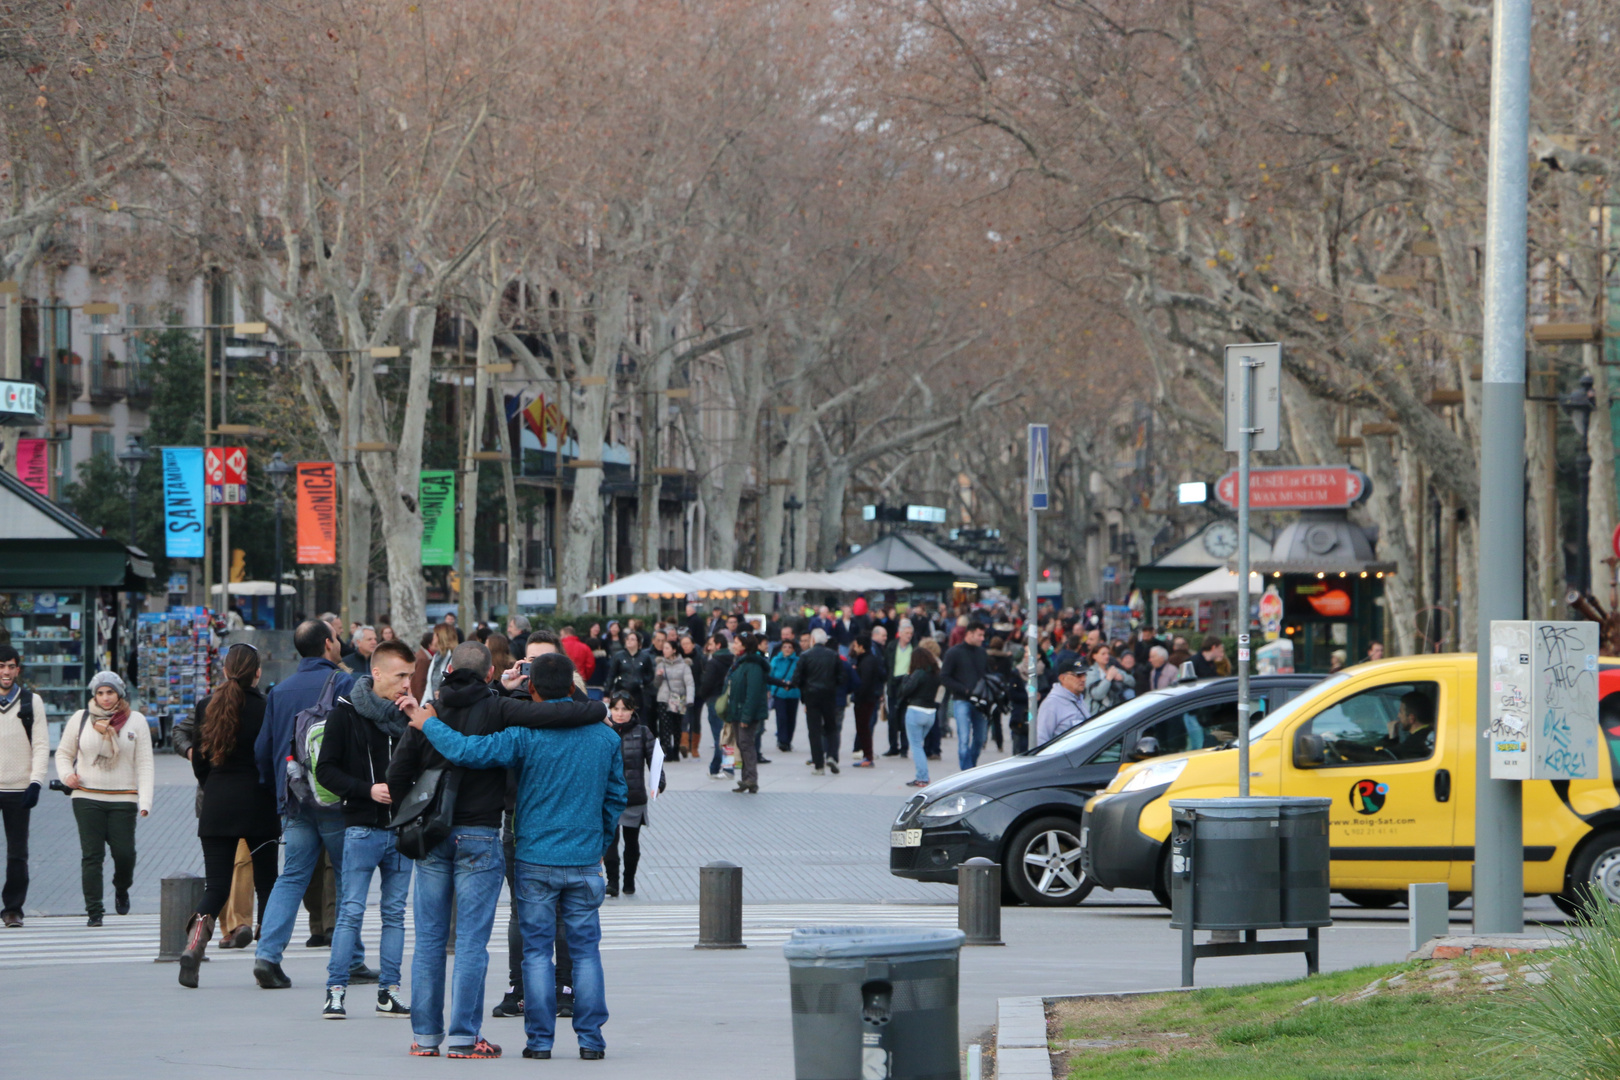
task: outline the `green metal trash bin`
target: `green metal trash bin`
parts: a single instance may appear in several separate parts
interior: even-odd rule
[[[1259,797],[1172,800],[1172,928],[1180,928],[1190,915],[1195,929],[1208,931],[1282,928],[1281,886],[1280,799]]]
[[[965,936],[959,929],[847,926],[796,929],[783,950],[789,966],[796,1080],[959,1080],[958,991],[959,952]]]
[[[1279,851],[1281,860],[1281,925],[1287,929],[1331,926],[1331,894],[1329,816],[1332,800],[1324,797],[1293,797],[1280,799]]]

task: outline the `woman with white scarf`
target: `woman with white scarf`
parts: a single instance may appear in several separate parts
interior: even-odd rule
[[[106,849],[111,849],[114,865],[115,910],[122,916],[130,912],[129,894],[136,859],[135,818],[148,816],[152,807],[154,776],[150,729],[143,714],[130,708],[122,678],[112,671],[101,671],[90,680],[91,702],[67,721],[56,754],[56,770],[71,793],[72,805],[80,836],[82,884],[89,926],[103,925],[103,871]]]

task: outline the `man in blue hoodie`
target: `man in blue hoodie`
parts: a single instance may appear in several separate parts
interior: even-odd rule
[[[287,793],[286,771],[297,714],[316,703],[331,678],[335,697],[349,692],[355,678],[338,667],[341,645],[328,625],[318,620],[307,620],[294,631],[294,645],[301,658],[296,672],[276,684],[267,695],[265,717],[254,747],[260,781],[274,790],[283,819],[284,865],[264,909],[254,969],[255,980],[265,989],[287,988],[292,984],[280,966],[283,954],[293,929],[299,907],[324,846],[337,877],[337,889],[340,895],[345,827],[342,807],[306,803]],[[351,982],[373,981],[371,971],[363,966],[364,949],[356,936]]]
[[[550,1059],[555,1032],[555,992],[552,951],[559,897],[565,933],[573,963],[574,1011],[572,1020],[581,1059],[600,1060],[606,1053],[601,1028],[608,1016],[600,954],[599,909],[606,892],[601,860],[614,841],[616,825],[628,799],[618,734],[605,725],[562,729],[511,728],[492,735],[466,737],[437,719],[432,705],[406,708],[407,713],[440,754],[453,763],[473,769],[508,767],[518,771],[516,814],[517,901],[524,942],[524,982],[531,999],[525,1003],[526,1058]],[[570,699],[574,669],[566,655],[551,652],[531,660],[530,683],[538,700],[563,702]]]

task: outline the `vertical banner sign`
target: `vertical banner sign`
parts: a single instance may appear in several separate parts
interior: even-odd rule
[[[331,462],[302,462],[297,467],[297,563],[303,565],[330,565],[336,563],[337,499],[336,466]]]
[[[245,450],[239,447],[210,447],[205,450],[205,476],[207,505],[244,505],[247,501],[246,476],[247,460]]]
[[[203,496],[204,483],[203,450],[198,447],[167,447],[162,449],[165,527],[165,553],[170,558],[202,558],[205,553],[203,518],[204,507]]]
[[[204,467],[205,501],[208,506],[222,505],[223,501],[224,465],[223,461],[225,450],[220,447],[209,447],[204,450]]]
[[[1028,427],[1028,487],[1031,510],[1044,510],[1048,508],[1049,490],[1048,484],[1049,466],[1048,452],[1049,446],[1049,425],[1031,423]]]
[[[455,473],[450,470],[423,470],[420,475],[419,500],[423,524],[421,560],[423,566],[448,566],[454,564],[455,542]]]
[[[24,438],[17,441],[17,473],[22,482],[43,497],[49,497],[48,456],[48,447],[47,440],[40,438]]]

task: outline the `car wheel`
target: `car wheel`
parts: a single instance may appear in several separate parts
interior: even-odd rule
[[[1389,908],[1403,901],[1404,897],[1400,892],[1380,890],[1343,890],[1339,892],[1345,899],[1358,906],[1371,909],[1382,909]]]
[[[1554,896],[1554,901],[1566,914],[1575,915],[1588,895],[1605,898],[1611,903],[1620,903],[1620,832],[1608,832],[1597,837],[1584,847],[1571,866],[1569,877],[1569,887],[1564,893]]]
[[[1079,904],[1095,887],[1081,869],[1079,828],[1073,820],[1060,817],[1045,817],[1029,822],[1017,832],[1007,850],[1004,877],[1018,898],[1031,906],[1052,907]]]
[[[1155,882],[1152,892],[1157,902],[1167,910],[1173,910],[1173,900],[1170,885],[1170,845],[1166,842],[1160,855]]]

